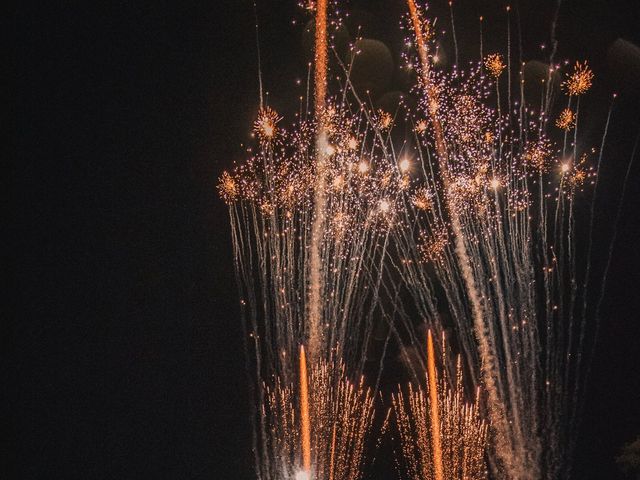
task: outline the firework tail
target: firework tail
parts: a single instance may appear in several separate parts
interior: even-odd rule
[[[324,113],[326,100],[327,74],[327,0],[319,0],[317,5],[315,39],[315,113],[318,132],[316,142],[316,153],[318,174],[315,189],[315,201],[310,250],[309,295],[308,317],[309,321],[309,341],[310,359],[319,359],[322,342],[322,333],[321,329],[323,312],[321,300],[323,287],[321,274],[322,262],[320,250],[324,225],[325,195],[325,180],[322,172],[326,161],[327,135],[324,123]]]
[[[435,361],[435,354],[433,340],[431,330],[429,330],[427,340],[427,356],[428,372],[429,394],[430,401],[431,429],[433,448],[434,476],[434,480],[444,480],[443,464],[441,442],[439,409],[436,370]]]
[[[301,433],[301,439],[302,461],[304,471],[310,474],[311,470],[311,428],[309,406],[308,383],[308,378],[305,349],[301,344],[300,351],[299,367],[300,399]]]

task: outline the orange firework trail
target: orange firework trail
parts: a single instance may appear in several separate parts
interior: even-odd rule
[[[300,348],[299,370],[300,396],[301,437],[302,463],[304,471],[310,474],[311,470],[311,429],[309,407],[308,382],[306,359],[305,350],[302,344]]]
[[[316,8],[315,53],[315,110],[317,118],[321,118],[326,106],[327,86],[327,54],[328,50],[327,39],[327,6],[328,0],[318,0]]]
[[[433,446],[434,480],[444,480],[442,453],[440,431],[440,423],[438,391],[437,383],[434,348],[431,330],[429,329],[427,343],[427,358],[430,404],[431,426],[431,430]]]

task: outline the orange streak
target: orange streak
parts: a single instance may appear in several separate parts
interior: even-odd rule
[[[434,465],[435,480],[444,480],[444,475],[442,454],[438,398],[437,383],[435,361],[435,355],[433,341],[431,332],[429,329],[427,341],[427,353],[428,375],[430,406],[432,449]]]
[[[438,154],[439,163],[446,186],[448,182],[447,173],[447,153],[443,136],[442,126],[437,117],[438,106],[437,99],[438,92],[430,77],[430,65],[428,55],[428,48],[427,41],[423,32],[423,22],[414,0],[407,0],[417,45],[417,49],[420,59],[423,85],[425,89],[428,101],[428,107],[432,126],[434,133],[436,150]]]
[[[300,401],[302,456],[303,467],[304,471],[310,473],[311,469],[311,431],[309,409],[307,368],[305,351],[303,345],[301,345],[300,352],[299,370],[300,376]]]
[[[336,431],[336,425],[334,422],[333,426],[332,433],[331,452],[330,461],[329,480],[334,480],[334,463],[335,453]]]
[[[315,111],[317,116],[322,114],[325,107],[327,84],[327,0],[318,0],[317,5],[315,37]]]
[[[320,250],[324,223],[325,207],[325,182],[323,170],[326,160],[327,135],[325,121],[327,86],[327,0],[319,0],[317,6],[315,40],[315,113],[317,125],[316,152],[316,159],[318,171],[317,182],[315,186],[315,196],[314,217],[312,227],[310,250],[309,299],[308,315],[309,319],[309,336],[308,345],[312,361],[319,360],[322,338],[321,324],[322,312],[322,262]]]

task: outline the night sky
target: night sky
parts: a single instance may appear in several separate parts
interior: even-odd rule
[[[4,335],[5,450],[10,461],[7,479],[251,479],[249,408],[242,335],[233,269],[227,208],[215,191],[217,176],[241,159],[258,103],[257,61],[252,2],[182,2],[25,2],[10,9],[10,85],[9,224],[5,243],[10,275]],[[576,459],[576,479],[619,479],[613,459],[620,448],[640,433],[640,164],[633,168],[619,226]],[[607,51],[618,37],[640,46],[640,7],[637,0],[605,1],[564,1],[558,22],[559,58],[589,59],[597,77],[591,96],[607,99],[614,90],[620,92],[611,126],[610,147],[601,179],[605,211],[599,214],[605,234],[615,214],[622,178],[640,127],[640,60]],[[300,90],[294,80],[305,77],[307,60],[303,39],[305,16],[292,0],[258,1],[264,83],[274,107],[286,115],[295,111]],[[404,6],[400,0],[347,2],[365,35],[388,44],[397,67],[402,38],[397,25]],[[540,58],[539,44],[547,41],[554,2],[521,0],[519,4],[525,59]],[[454,5],[460,20],[458,42],[475,47],[478,23],[464,21],[484,13],[488,25],[504,23],[504,2],[461,0]],[[599,136],[606,107],[594,98],[586,129]],[[434,13],[446,12],[441,2],[433,2]],[[494,40],[500,46],[503,38],[498,27]],[[380,472],[378,478],[395,478],[391,472]],[[398,89],[396,76],[387,90]]]

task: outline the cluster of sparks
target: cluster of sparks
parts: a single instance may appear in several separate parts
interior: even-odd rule
[[[498,78],[506,67],[504,60],[502,55],[498,53],[494,53],[487,55],[487,56],[484,62],[485,67],[488,71],[494,78]]]
[[[573,211],[576,194],[597,175],[589,161],[596,150],[581,151],[575,141],[567,147],[567,131],[577,136],[578,111],[567,106],[554,122],[566,137],[561,147],[547,128],[548,111],[525,106],[523,93],[515,108],[510,94],[501,98],[499,78],[508,67],[502,54],[493,52],[467,70],[437,71],[434,23],[424,19],[413,0],[408,0],[412,51],[404,57],[419,74],[415,92],[419,99],[417,110],[403,112],[412,123],[412,149],[396,149],[392,137],[396,115],[364,105],[347,82],[339,96],[326,98],[326,18],[327,0],[304,3],[319,18],[316,39],[316,115],[300,117],[287,128],[276,110],[263,105],[253,126],[258,145],[247,150],[248,159],[231,172],[223,172],[217,189],[229,207],[239,284],[258,375],[256,460],[259,479],[295,478],[298,471],[312,479],[357,480],[362,474],[365,441],[373,421],[373,395],[361,379],[375,310],[390,304],[407,333],[416,339],[417,322],[396,299],[408,290],[424,326],[440,332],[443,309],[452,321],[463,354],[451,379],[444,364],[440,377],[429,367],[426,390],[412,387],[392,398],[400,435],[402,466],[413,480],[487,479],[486,451],[492,467],[512,479],[558,478],[573,426],[562,427],[562,418],[574,418],[581,371],[580,358],[586,314],[577,301],[587,296],[586,280],[576,270]],[[586,63],[577,63],[562,85],[567,97],[579,97],[589,90],[594,76]],[[464,402],[462,368],[469,370],[472,382],[486,389],[488,420],[481,418],[479,406]],[[311,342],[307,375],[307,357],[300,345]],[[306,367],[295,369],[297,356]]]
[[[586,62],[576,62],[573,71],[569,74],[568,74],[566,79],[562,85],[565,89],[566,93],[571,96],[578,96],[584,94],[591,88],[594,74]]]
[[[362,470],[365,442],[373,421],[373,407],[374,399],[369,389],[365,387],[362,378],[357,384],[348,381],[343,363],[334,364],[322,361],[307,371],[301,368],[300,375],[306,376],[304,383],[299,376],[292,383],[284,383],[279,377],[273,382],[264,385],[265,397],[261,413],[268,421],[264,452],[266,469],[261,472],[265,478],[295,478],[299,472],[307,472],[306,478],[358,480]],[[306,391],[301,396],[299,386],[302,382],[306,385]],[[301,451],[301,445],[308,445],[308,451]]]
[[[575,115],[573,111],[569,108],[565,108],[560,114],[556,122],[556,126],[561,129],[567,131],[565,130],[569,130],[574,127],[575,121]]]
[[[426,377],[426,388],[417,388],[409,384],[406,393],[399,392],[393,396],[393,410],[396,420],[402,454],[399,457],[399,469],[411,480],[479,480],[486,479],[488,475],[485,459],[486,447],[488,439],[488,424],[481,416],[477,407],[478,397],[475,404],[465,401],[463,385],[462,364],[458,357],[454,383],[447,378],[447,369],[442,369],[439,376],[435,367],[435,360],[432,349],[428,359],[430,365]],[[446,353],[443,340],[442,362],[446,365]]]

